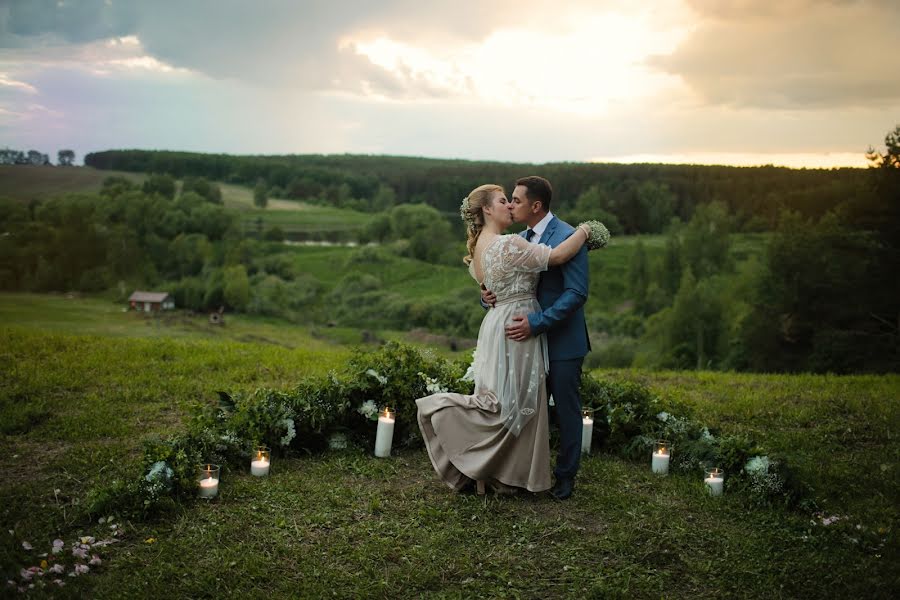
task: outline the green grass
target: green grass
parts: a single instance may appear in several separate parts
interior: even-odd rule
[[[483,498],[455,495],[438,482],[423,450],[408,450],[389,460],[374,460],[365,448],[313,457],[276,457],[271,477],[261,481],[242,472],[226,474],[217,501],[191,503],[151,523],[123,523],[123,542],[103,550],[104,564],[92,574],[68,581],[64,597],[351,597],[674,598],[693,597],[888,598],[897,586],[897,483],[898,377],[781,376],[603,371],[601,377],[642,381],[661,394],[687,402],[701,420],[730,432],[752,432],[761,443],[781,452],[814,484],[825,513],[849,516],[830,527],[810,524],[810,514],[778,508],[751,508],[741,496],[707,497],[700,482],[681,476],[656,478],[647,467],[602,454],[585,459],[574,498],[560,504],[543,497]],[[77,534],[108,536],[105,526],[86,520],[84,505],[87,491],[100,482],[131,475],[142,438],[179,429],[194,402],[213,402],[215,389],[288,387],[302,376],[340,367],[348,359],[345,349],[286,348],[276,345],[216,339],[76,335],[8,325],[0,330],[0,451],[8,464],[0,484],[0,504],[5,540],[0,546],[0,571],[10,577],[31,556],[18,545],[24,539],[43,549],[57,536],[69,541]]]
[[[599,376],[644,383],[659,395],[683,402],[694,409],[700,422],[734,433],[745,434],[780,455],[789,457],[791,467],[811,486],[823,509],[832,512],[845,511],[864,519],[874,529],[888,528],[900,521],[900,447],[895,442],[900,426],[900,376],[779,375],[700,372],[597,371]]]

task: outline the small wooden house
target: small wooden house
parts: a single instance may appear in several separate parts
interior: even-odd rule
[[[145,312],[156,312],[166,310],[171,310],[175,308],[174,300],[170,294],[165,292],[153,292],[135,291],[129,298],[129,304],[131,309]]]

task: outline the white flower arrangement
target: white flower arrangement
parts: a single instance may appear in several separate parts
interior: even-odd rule
[[[431,394],[442,393],[446,393],[448,390],[440,384],[437,378],[429,378],[426,374],[422,372],[418,372],[418,375],[425,381],[426,385],[426,390]]]
[[[338,450],[347,448],[348,444],[347,436],[341,432],[334,432],[329,438],[328,443],[330,449]]]
[[[378,408],[373,400],[366,400],[357,410],[357,412],[369,419],[374,421],[378,419]]]
[[[766,475],[769,470],[770,462],[768,456],[755,456],[748,460],[748,461],[744,467],[744,471],[748,474],[753,475]]]
[[[285,435],[280,439],[280,445],[284,447],[289,445],[292,440],[296,437],[296,433],[295,424],[292,418],[287,417],[280,422],[281,425],[285,427],[286,431]]]

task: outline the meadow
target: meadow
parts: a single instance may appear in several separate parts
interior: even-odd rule
[[[277,459],[268,480],[230,472],[216,501],[188,503],[149,522],[87,512],[90,491],[103,482],[136,476],[142,440],[181,430],[195,406],[216,402],[216,389],[287,388],[304,376],[343,369],[349,346],[314,337],[308,329],[274,321],[234,319],[215,334],[198,327],[138,317],[105,298],[4,294],[0,298],[0,450],[6,458],[0,493],[4,541],[0,546],[0,566],[5,581],[36,562],[54,539],[110,535],[107,517],[115,518],[122,541],[102,549],[102,565],[54,590],[57,597],[335,597],[682,598],[686,597],[889,598],[900,583],[897,540],[899,376],[776,375],[596,369],[594,377],[643,383],[662,396],[685,403],[711,428],[747,435],[785,456],[813,489],[814,507],[754,506],[738,495],[709,498],[700,482],[676,475],[660,479],[642,465],[601,452],[584,459],[574,498],[561,504],[544,495],[482,498],[454,494],[437,481],[423,449],[407,449],[386,460],[374,459],[367,447]]]

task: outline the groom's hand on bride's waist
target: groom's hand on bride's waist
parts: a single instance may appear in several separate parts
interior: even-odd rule
[[[505,327],[507,337],[515,341],[524,341],[530,337],[531,337],[531,329],[527,317],[523,316],[516,316],[512,318],[512,324]]]
[[[482,301],[484,305],[489,306],[494,306],[497,299],[495,294],[484,286],[484,284],[481,284],[481,291]]]

